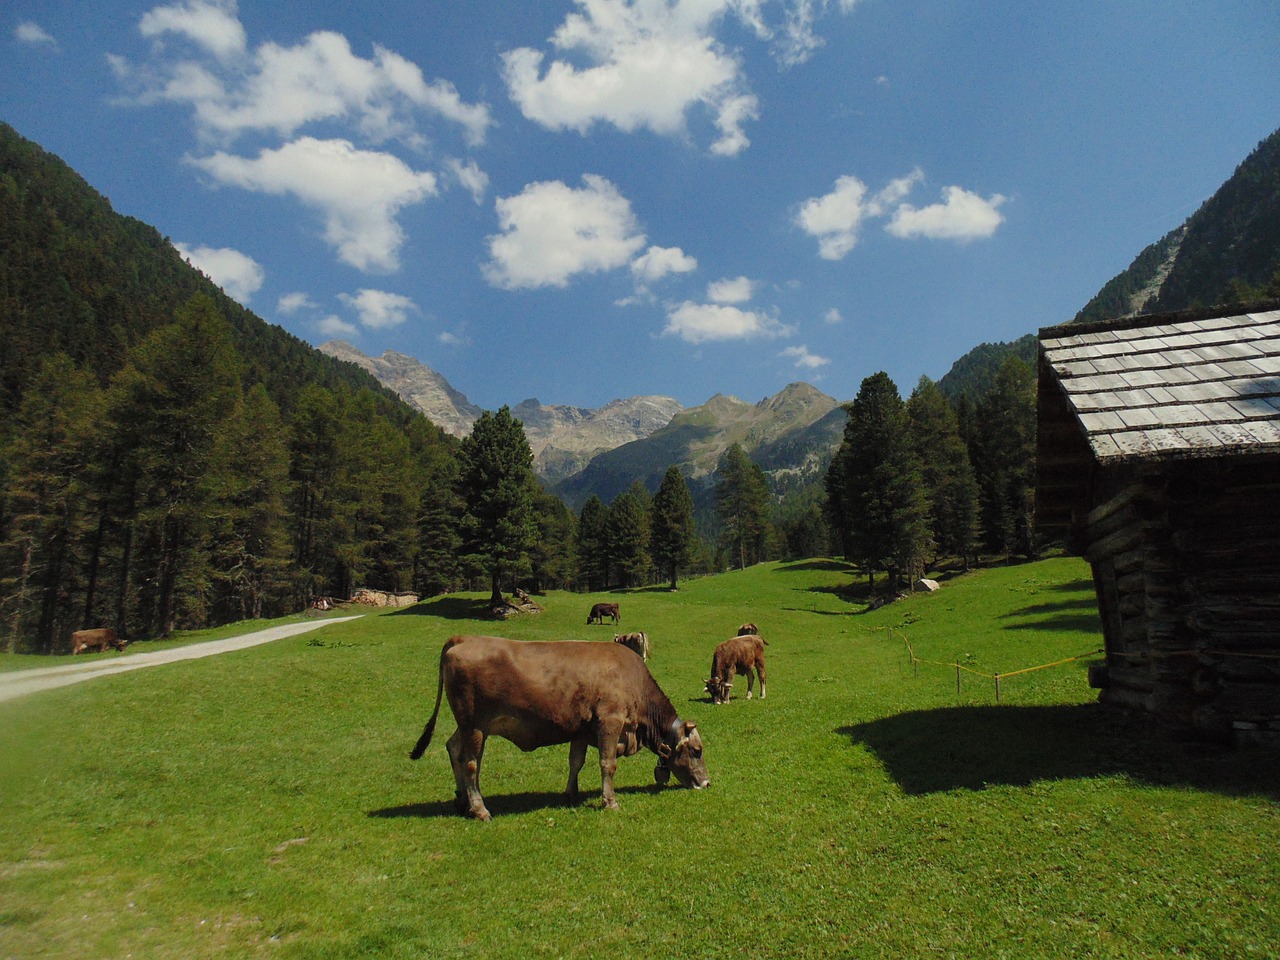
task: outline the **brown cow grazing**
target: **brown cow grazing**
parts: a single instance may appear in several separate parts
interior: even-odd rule
[[[597,603],[593,605],[587,619],[587,624],[598,623],[602,625],[606,616],[611,617],[614,624],[620,623],[620,612],[619,603]]]
[[[567,796],[577,798],[578,776],[591,744],[599,750],[604,806],[616,809],[613,781],[618,755],[631,756],[645,746],[659,756],[654,779],[661,786],[673,772],[681,785],[698,789],[709,785],[700,735],[694,723],[682,720],[641,660],[618,645],[582,641],[524,642],[488,636],[453,636],[445,642],[441,655],[435,708],[409,758],[418,760],[431,740],[445,690],[458,727],[446,744],[456,782],[455,807],[482,821],[492,819],[480,792],[479,775],[486,737],[499,734],[525,751],[559,743],[570,743]]]
[[[733,679],[736,672],[747,676],[747,699],[751,699],[753,675],[758,673],[761,699],[766,697],[766,678],[764,652],[765,641],[757,635],[744,635],[731,638],[717,645],[714,652],[710,678],[706,682],[706,690],[711,696],[713,703],[720,704],[728,702]]]
[[[739,628],[737,632],[737,636],[756,635],[760,635],[757,625],[753,623],[743,623]]]
[[[76,631],[71,634],[72,652],[73,656],[84,652],[105,652],[108,648],[120,651],[124,649],[126,642],[120,639],[112,628],[99,628]]]
[[[649,640],[645,632],[634,632],[620,635],[614,634],[614,642],[621,644],[634,652],[647,662],[650,649]]]

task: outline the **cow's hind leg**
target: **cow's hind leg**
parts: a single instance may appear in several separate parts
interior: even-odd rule
[[[571,742],[569,758],[569,775],[566,793],[569,800],[573,802],[578,799],[579,789],[578,780],[580,771],[584,764],[590,740],[582,738]]]
[[[766,696],[766,675],[764,659],[760,657],[757,662],[756,669],[759,677],[760,697],[763,700]]]
[[[475,728],[465,731],[460,727],[446,744],[456,780],[455,805],[459,813],[464,813],[483,821],[491,820],[491,815],[485,806],[479,787],[479,775],[485,740],[484,731]]]
[[[747,690],[746,699],[749,700],[753,698],[753,684],[755,677],[755,671],[748,667],[744,672],[747,685]]]

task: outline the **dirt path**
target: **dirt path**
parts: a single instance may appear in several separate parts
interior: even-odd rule
[[[168,650],[81,661],[58,666],[0,673],[0,703],[27,694],[60,687],[100,677],[182,660],[194,659],[245,648],[310,631],[332,624],[358,619],[358,615],[278,626],[235,637],[193,644]]]

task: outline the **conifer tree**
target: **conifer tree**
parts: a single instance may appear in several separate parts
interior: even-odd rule
[[[740,444],[734,443],[726,453],[720,464],[719,479],[714,488],[716,510],[724,531],[724,539],[741,569],[764,559],[770,497],[767,482],[761,469],[749,459]]]
[[[1034,556],[1035,462],[1036,426],[1035,376],[1029,365],[1015,357],[1009,357],[1001,366],[990,389],[978,402],[975,420],[976,445],[975,466],[980,486],[983,527],[988,548],[1010,559],[1016,552],[1029,558]]]
[[[682,472],[673,464],[667,470],[657,494],[654,498],[651,529],[651,550],[654,561],[668,577],[671,590],[676,590],[678,574],[690,562],[696,543],[693,500]]]
[[[618,573],[618,581],[625,587],[635,586],[643,583],[651,563],[649,553],[649,517],[641,499],[637,494],[629,490],[617,496],[608,509],[605,525],[605,535],[610,557]]]
[[[584,504],[578,518],[576,542],[579,575],[590,591],[605,590],[609,584],[610,561],[605,531],[608,510],[598,496],[593,494]]]
[[[847,526],[846,538],[851,550],[850,558],[866,569],[873,598],[875,587],[874,573],[878,568],[913,579],[923,569],[923,559],[931,545],[928,526],[928,502],[920,467],[908,434],[908,420],[904,404],[893,381],[882,371],[863,380],[857,398],[848,406],[849,418],[842,443],[830,469],[842,472],[838,481],[828,485],[841,491],[844,499],[840,511]]]
[[[486,410],[475,423],[472,432],[461,444],[459,485],[464,507],[462,522],[463,549],[476,565],[488,573],[491,581],[491,606],[502,605],[501,583],[504,577],[527,567],[530,547],[536,534],[533,507],[538,485],[532,470],[532,454],[520,421],[512,417],[509,407],[504,406],[495,414]]]
[[[930,525],[935,546],[942,554],[960,558],[966,570],[975,551],[979,533],[978,487],[966,445],[960,434],[956,413],[937,385],[927,377],[922,377],[907,403],[912,442],[922,469],[922,475],[931,506]]]

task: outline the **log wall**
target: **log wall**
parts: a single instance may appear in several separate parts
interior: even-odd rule
[[[1273,570],[1280,541],[1280,459],[1242,458],[1233,463],[1221,460],[1181,461],[1130,469],[1126,475],[1111,478],[1111,495],[1086,515],[1080,537],[1093,572],[1106,641],[1105,669],[1090,674],[1104,701],[1144,710],[1170,731],[1244,742],[1264,742],[1280,748],[1280,576]]]

